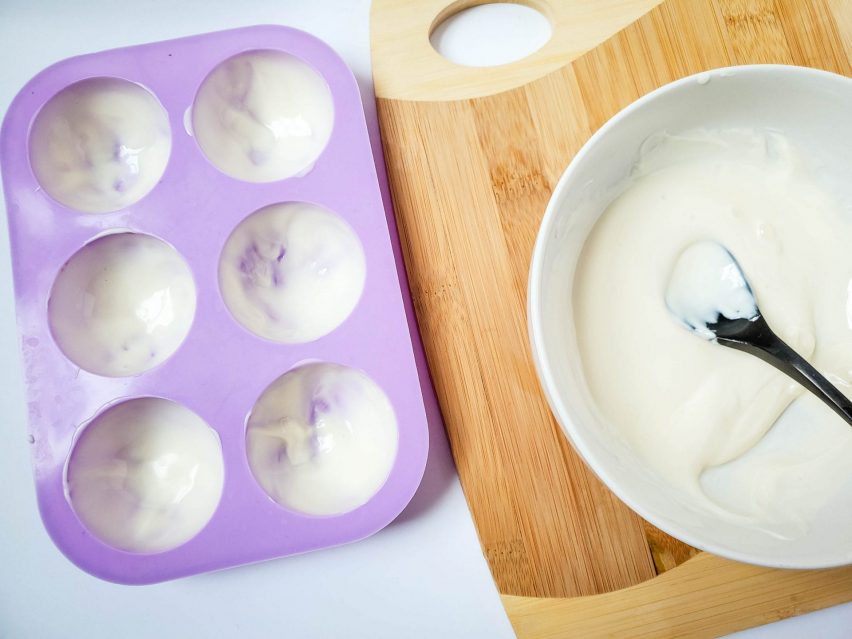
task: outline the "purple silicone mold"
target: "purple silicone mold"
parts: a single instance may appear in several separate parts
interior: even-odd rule
[[[258,26],[115,50],[68,59],[41,72],[20,91],[6,115],[0,137],[0,156],[8,215],[19,326],[27,386],[33,466],[42,520],[57,546],[77,565],[100,578],[127,584],[145,584],[351,542],[368,536],[390,523],[412,498],[424,471],[429,444],[426,417],[399,276],[378,183],[358,88],[350,70],[331,48],[309,34],[282,26]],[[219,434],[225,466],[225,483],[219,506],[209,523],[191,540],[169,551],[151,554],[125,552],[104,544],[86,530],[73,511],[65,492],[65,467],[79,430],[109,406],[127,399],[150,396],[173,400],[198,414]],[[275,503],[254,479],[246,459],[245,434],[247,416],[265,388],[282,374],[307,361],[329,361],[363,370],[385,391],[395,411],[399,430],[398,453],[387,482],[371,500],[353,511],[328,518],[298,514]],[[149,234],[172,245],[188,263],[197,284],[197,305],[194,323],[184,342],[168,360],[134,377],[103,377],[81,370],[65,357],[50,334],[46,304],[56,275],[71,255],[93,239],[119,230]],[[366,284],[358,305],[342,325],[322,339],[306,344],[277,344],[254,336],[232,317],[220,296],[217,279],[220,252],[231,231],[248,215],[268,205],[290,201],[315,203],[340,215],[354,228],[366,252]],[[47,195],[36,181],[28,157],[28,134],[37,112],[57,91],[90,77],[115,77],[141,84],[157,98],[168,113],[172,136],[171,156],[161,181],[138,202],[113,213],[86,213],[67,208]],[[200,84],[215,66],[238,53],[258,49],[280,50],[304,60],[325,78],[333,97],[335,120],[331,137],[312,169],[306,175],[268,183],[247,183],[222,174],[206,158],[184,124]]]

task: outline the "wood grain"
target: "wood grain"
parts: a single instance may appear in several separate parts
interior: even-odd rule
[[[455,64],[440,56],[431,46],[428,38],[435,26],[448,17],[467,8],[495,0],[379,0],[372,5],[371,36],[373,75],[377,94],[407,100],[431,100],[471,98],[495,93],[517,87],[557,69],[601,42],[642,15],[662,0],[513,0],[537,9],[548,18],[553,28],[553,38],[538,51],[520,60],[501,66],[499,73],[482,73],[480,69]]]
[[[702,553],[684,564],[648,582],[614,593],[568,599],[533,598],[504,595],[502,599],[518,637],[522,639],[548,639],[614,637],[625,639],[711,638],[753,626],[768,623],[848,601],[852,593],[852,568],[827,571],[780,571],[737,563]]]
[[[604,617],[614,615],[611,627],[639,632],[645,620],[629,613],[632,600],[675,627],[708,636],[852,598],[848,571],[786,573],[744,566],[700,554],[643,521],[612,495],[587,468],[566,441],[548,409],[535,376],[528,344],[525,307],[527,274],[534,240],[551,189],[572,157],[591,134],[620,109],[650,90],[687,74],[736,63],[768,62],[810,65],[851,75],[852,0],[668,0],[584,55],[564,43],[561,23],[554,24],[554,48],[541,50],[541,64],[447,73],[447,61],[437,64],[422,48],[437,16],[459,9],[436,0],[375,0],[372,19],[375,86],[385,154],[404,255],[419,324],[455,459],[483,548],[500,591],[508,595],[558,598],[551,601],[506,597],[507,606],[522,637],[554,636],[557,621],[537,622],[533,618],[564,615],[574,624],[582,615],[596,617],[597,631],[605,635]],[[625,16],[604,16],[607,8],[635,11],[639,4],[591,0],[535,1],[542,8],[582,4],[598,24],[622,25]],[[749,586],[781,583],[764,594],[748,591]],[[413,70],[424,75],[418,80],[398,80]],[[669,600],[684,601],[683,619]],[[382,39],[393,31],[392,45]]]
[[[524,93],[510,91],[478,104],[380,102],[388,163],[412,179],[390,180],[396,205],[418,214],[397,217],[413,298],[426,351],[433,376],[451,444],[484,549],[501,592],[538,596],[595,594],[637,583],[655,575],[640,519],[600,484],[568,445],[554,421],[539,388],[526,337],[525,302],[526,277],[532,244],[553,180],[562,169],[545,165],[535,151],[536,127],[523,127],[521,136],[500,135],[520,117],[530,118],[530,111],[514,112]],[[393,142],[412,130],[399,131],[396,121],[421,122],[416,135],[399,144]],[[506,144],[493,159],[489,162],[487,151]],[[477,157],[456,152],[461,148],[477,150]],[[466,474],[473,473],[477,479],[466,482]],[[439,142],[452,139],[458,146]]]

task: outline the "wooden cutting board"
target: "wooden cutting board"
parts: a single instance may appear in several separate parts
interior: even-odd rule
[[[682,76],[716,67],[748,63],[785,63],[813,66],[852,76],[852,0],[669,0],[659,5],[653,0],[525,0],[550,18],[554,36],[540,51],[510,65],[481,69],[453,65],[431,49],[429,34],[448,15],[480,2],[440,0],[373,0],[372,37],[374,78],[385,156],[416,313],[455,459],[486,557],[519,637],[596,636],[714,636],[852,599],[852,569],[788,572],[742,565],[698,552],[645,523],[607,490],[575,454],[552,417],[536,379],[528,344],[525,309],[527,276],[534,239],[551,190],[571,158],[592,133],[621,108],[656,87]]]

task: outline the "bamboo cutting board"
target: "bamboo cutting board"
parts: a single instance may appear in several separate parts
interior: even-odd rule
[[[748,63],[783,63],[813,66],[852,76],[852,0],[671,0],[659,5],[653,0],[526,0],[550,18],[554,36],[542,49],[521,61],[488,69],[462,67],[446,61],[431,48],[428,34],[446,17],[479,1],[374,0],[372,12],[373,71],[384,149],[404,255],[419,324],[455,459],[485,554],[519,637],[598,636],[715,636],[852,599],[852,568],[823,571],[778,571],[739,564],[698,552],[642,521],[599,482],[572,450],[552,417],[536,379],[527,339],[525,308],[527,275],[534,239],[553,185],[583,142],[619,109],[656,87],[683,76],[716,67]]]

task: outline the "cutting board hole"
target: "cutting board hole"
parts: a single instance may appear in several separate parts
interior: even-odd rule
[[[456,64],[473,67],[486,67],[502,65],[522,59],[537,51],[548,42],[552,33],[551,24],[543,14],[531,7],[510,2],[498,2],[471,7],[453,14],[437,24],[430,36],[430,43],[443,57]]]

